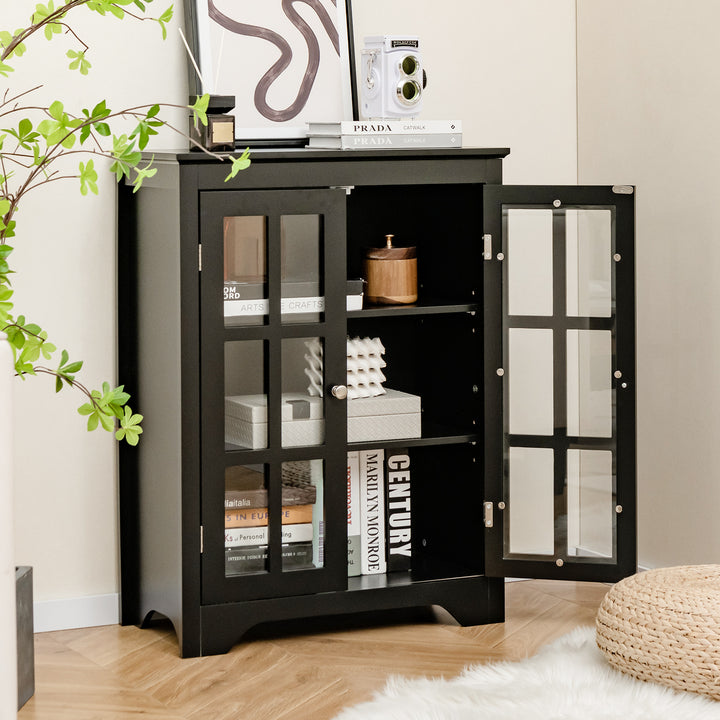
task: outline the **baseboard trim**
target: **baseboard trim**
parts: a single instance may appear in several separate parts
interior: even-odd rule
[[[33,606],[34,618],[34,633],[118,624],[120,620],[120,610],[119,593],[39,602],[34,602]],[[525,578],[505,578],[506,583],[525,580]],[[639,564],[638,570],[642,571],[650,568]]]
[[[35,633],[97,626],[118,624],[120,616],[119,593],[46,601],[37,601],[33,603],[34,621],[33,625]]]

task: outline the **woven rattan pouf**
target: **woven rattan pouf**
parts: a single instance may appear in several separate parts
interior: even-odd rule
[[[658,569],[636,574],[619,582],[610,589],[599,608],[596,621],[597,644],[611,665],[623,672],[642,680],[653,681],[675,689],[699,693],[720,701],[720,565],[699,565]]]

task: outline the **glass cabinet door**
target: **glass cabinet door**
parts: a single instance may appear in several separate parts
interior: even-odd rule
[[[343,190],[294,191],[211,192],[201,194],[201,251],[200,346],[202,429],[201,492],[203,535],[202,562],[202,599],[207,603],[275,597],[344,589],[346,581],[345,499],[344,495],[346,402],[333,396],[329,388],[345,384],[345,194]]]
[[[492,575],[599,580],[614,580],[635,571],[635,404],[633,243],[634,209],[633,188],[492,186],[485,189],[485,312],[486,444],[485,477],[486,573]]]

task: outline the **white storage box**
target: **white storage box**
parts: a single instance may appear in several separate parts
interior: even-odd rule
[[[355,398],[347,402],[348,421],[347,432],[349,442],[375,441],[421,437],[421,400],[419,396],[388,388],[384,394],[369,398]]]
[[[244,395],[242,396],[229,396],[225,398],[225,442],[253,449],[267,448],[267,395]],[[282,445],[288,447],[323,444],[324,436],[323,399],[298,393],[285,393],[282,398],[281,414],[282,422]]]

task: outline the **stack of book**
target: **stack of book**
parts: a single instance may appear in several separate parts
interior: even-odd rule
[[[410,456],[407,449],[375,449],[349,452],[347,460],[348,530],[348,576],[367,575],[411,570],[412,555]]]
[[[225,560],[226,574],[231,575],[266,571],[268,556],[268,496],[263,472],[246,466],[237,466],[226,469],[225,500]],[[282,479],[282,561],[284,569],[294,568],[313,567],[313,553],[317,553],[314,543],[313,509],[317,498],[317,490],[311,481],[307,463],[284,463]]]
[[[408,149],[425,148],[462,148],[462,129],[460,121],[404,120],[372,120],[364,121],[313,122],[308,124],[308,148],[345,149],[404,148]]]

